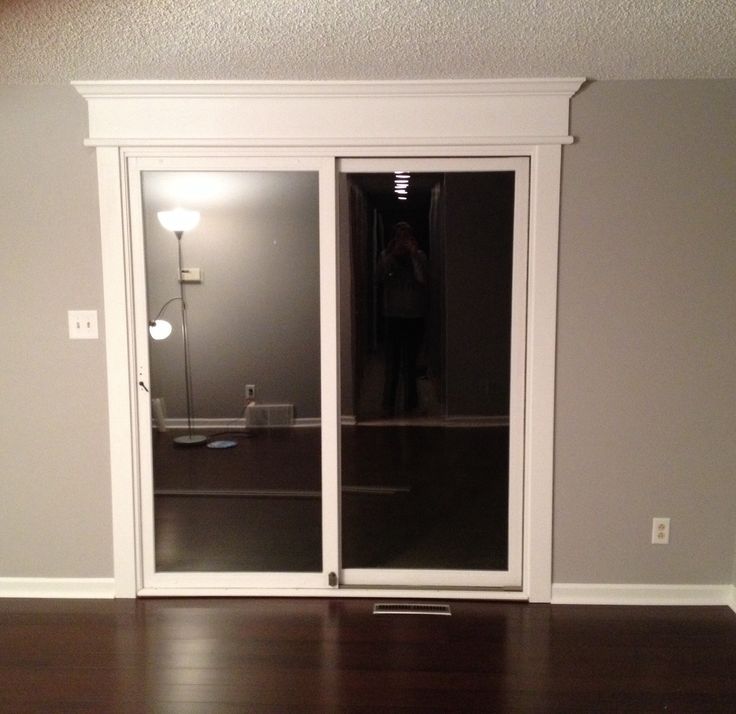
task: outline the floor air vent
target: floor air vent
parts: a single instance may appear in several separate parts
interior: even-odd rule
[[[450,605],[444,604],[413,603],[375,603],[373,610],[373,614],[411,614],[434,615],[451,615]]]

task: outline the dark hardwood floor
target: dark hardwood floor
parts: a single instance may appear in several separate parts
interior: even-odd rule
[[[150,712],[189,714],[248,712],[418,711],[493,712],[733,712],[736,708],[736,615],[729,608],[675,608],[551,606],[510,603],[451,602],[452,617],[371,615],[373,600],[255,599],[152,599],[101,601],[45,600],[0,600],[0,711],[16,714]]]

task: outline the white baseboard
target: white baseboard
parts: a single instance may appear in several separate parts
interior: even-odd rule
[[[115,583],[113,578],[35,578],[13,577],[0,577],[0,598],[65,598],[102,599],[115,598]]]
[[[683,606],[729,606],[736,614],[736,585],[662,585],[640,584],[591,584],[557,583],[552,586],[552,604],[644,605]],[[0,577],[0,598],[33,598],[110,599],[115,597],[115,583],[113,578],[42,578]]]
[[[674,606],[689,605],[712,606],[733,605],[734,587],[729,585],[668,585],[646,584],[594,584],[554,583],[552,587],[552,604],[642,605],[665,605]]]

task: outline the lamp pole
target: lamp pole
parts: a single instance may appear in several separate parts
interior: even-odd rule
[[[206,437],[192,434],[192,417],[194,409],[188,331],[187,308],[184,291],[184,284],[182,278],[182,251],[181,242],[183,231],[174,231],[177,241],[178,269],[178,278],[180,293],[180,307],[182,331],[184,350],[184,366],[187,420],[187,438],[178,437],[173,440],[178,443],[196,444],[205,441]]]
[[[187,434],[174,438],[175,443],[183,445],[198,445],[207,442],[206,436],[193,433],[193,418],[194,408],[188,326],[187,309],[184,286],[182,279],[182,236],[185,231],[195,227],[198,223],[200,217],[198,212],[177,208],[171,211],[161,211],[157,213],[159,221],[164,228],[173,232],[177,240],[177,258],[180,308],[183,344],[184,350],[184,369],[187,421]],[[170,302],[177,298],[173,298]]]

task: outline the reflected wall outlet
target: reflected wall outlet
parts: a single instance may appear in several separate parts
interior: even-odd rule
[[[182,283],[202,283],[202,270],[199,268],[182,268],[181,273],[180,279]]]
[[[654,517],[652,523],[652,544],[669,544],[670,526],[670,518],[660,517]]]
[[[253,384],[247,384],[245,388],[245,397],[247,401],[251,401],[255,400],[255,394],[256,386]]]

